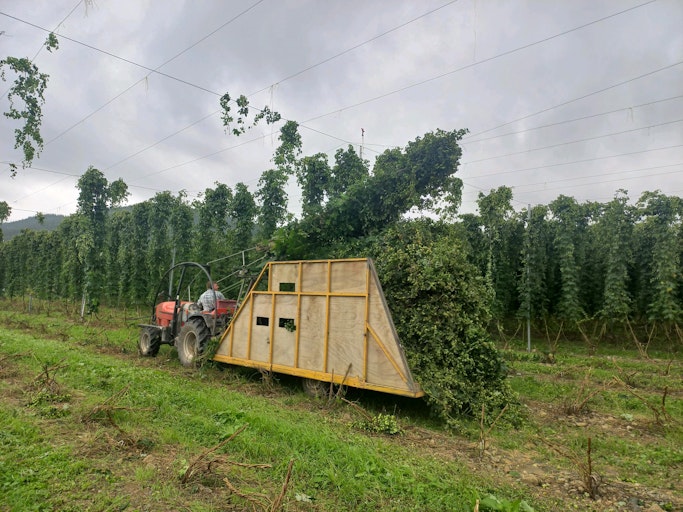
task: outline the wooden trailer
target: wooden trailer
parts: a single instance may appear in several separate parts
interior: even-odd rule
[[[370,259],[270,262],[265,266],[221,338],[214,360],[236,365],[259,368],[309,379],[413,397],[423,396],[424,392],[413,379],[373,264]]]

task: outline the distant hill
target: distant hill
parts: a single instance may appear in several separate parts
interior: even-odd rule
[[[3,234],[3,238],[6,242],[22,232],[22,230],[27,229],[38,231],[54,231],[65,217],[65,215],[45,214],[43,224],[39,223],[36,217],[29,218],[11,222],[3,223],[1,227]]]

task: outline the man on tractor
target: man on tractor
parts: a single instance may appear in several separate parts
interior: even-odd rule
[[[197,302],[201,304],[203,311],[210,312],[214,310],[216,306],[216,301],[225,299],[224,295],[218,290],[219,286],[217,282],[207,281],[207,290],[201,294]]]

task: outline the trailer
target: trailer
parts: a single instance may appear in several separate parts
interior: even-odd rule
[[[367,258],[352,259],[270,262],[266,264],[222,334],[214,357],[215,361],[301,377],[310,385],[323,382],[411,397],[421,397],[425,393],[413,378],[391,316],[372,260]]]

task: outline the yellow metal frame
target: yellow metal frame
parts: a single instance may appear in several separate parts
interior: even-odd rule
[[[236,312],[232,322],[221,337],[218,352],[213,359],[217,361],[246,367],[263,368],[279,373],[377,391],[412,397],[419,397],[425,395],[420,387],[413,379],[407,364],[404,352],[398,340],[391,317],[371,260],[362,258],[339,260],[318,260],[275,262],[268,263],[262,270],[247,296]],[[364,299],[364,324],[362,346],[362,369],[359,375],[345,375],[328,371],[330,339],[331,303],[335,297],[356,297]],[[302,297],[325,297],[323,325],[323,354],[322,371],[300,367],[300,329],[302,318]],[[276,364],[273,360],[274,355],[276,320],[276,297],[284,295],[296,297],[295,331],[293,353],[293,365]],[[255,298],[259,296],[270,296],[270,311],[268,361],[252,360],[253,328],[255,324],[254,310]],[[366,262],[365,291],[353,292],[332,292],[332,268],[336,263]],[[376,281],[376,287],[392,334],[389,341],[396,343],[399,360],[394,357],[380,336],[370,324],[370,292],[372,280]],[[399,387],[376,382],[368,382],[369,366],[369,351],[373,343],[377,345],[381,352],[374,351],[383,355],[405,386]],[[275,291],[273,282],[274,270],[277,265],[298,265],[297,280],[293,291]],[[304,265],[313,263],[326,264],[326,278],[323,289],[303,291]],[[235,335],[234,324],[241,315],[246,315],[249,319],[246,344],[246,357],[234,357]],[[267,274],[267,290],[256,290]]]

